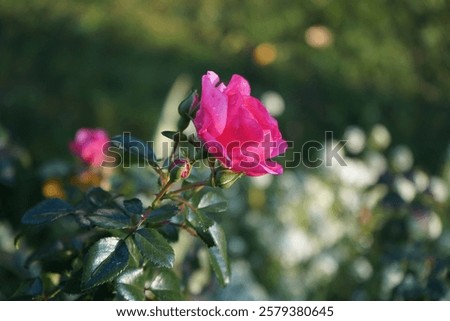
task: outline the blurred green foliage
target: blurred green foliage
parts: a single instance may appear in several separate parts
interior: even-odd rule
[[[226,220],[225,230],[230,231],[230,249],[235,266],[231,286],[214,294],[220,299],[338,300],[450,300],[450,231],[449,226],[450,157],[446,161],[445,169],[441,176],[431,176],[413,164],[408,147],[395,147],[393,153],[386,153],[389,141],[378,126],[367,134],[355,127],[347,128],[345,136],[348,142],[342,155],[347,165],[295,170],[276,178],[268,176],[250,180],[245,184],[230,190],[229,198],[235,200],[229,211],[234,220]],[[234,226],[237,219],[240,223],[238,227]],[[246,195],[242,200],[238,195]]]
[[[188,74],[198,88],[201,75],[207,70],[215,70],[224,80],[237,72],[250,80],[255,97],[273,89],[283,97],[287,109],[278,119],[287,139],[295,141],[298,146],[309,139],[323,140],[325,130],[335,131],[335,137],[341,137],[349,125],[359,125],[366,133],[378,122],[388,127],[393,145],[406,144],[414,157],[415,168],[405,172],[407,177],[415,170],[422,170],[428,175],[440,176],[448,191],[448,157],[450,106],[450,37],[450,3],[444,0],[398,1],[307,0],[303,1],[238,1],[200,0],[185,2],[161,0],[92,0],[64,1],[36,0],[28,1],[0,0],[0,125],[6,128],[0,132],[0,280],[7,280],[0,292],[0,299],[10,295],[24,277],[33,276],[35,272],[23,269],[26,252],[15,253],[9,244],[19,230],[20,215],[42,198],[42,183],[49,178],[44,169],[49,167],[60,176],[67,175],[67,165],[59,160],[71,160],[67,144],[79,127],[103,127],[113,134],[127,130],[140,137],[151,137],[155,132],[161,108],[170,87],[180,74]],[[246,215],[248,222],[236,229],[236,238],[229,241],[236,246],[237,278],[254,281],[256,297],[284,299],[394,299],[398,298],[433,299],[445,297],[443,286],[448,267],[448,198],[436,203],[423,190],[399,208],[381,202],[370,211],[376,218],[374,225],[358,225],[356,230],[374,240],[355,247],[355,233],[339,239],[324,252],[325,258],[313,255],[303,261],[284,262],[265,250],[267,233],[260,236],[264,241],[257,244],[255,235],[265,233],[261,226],[251,221],[268,220],[263,226],[276,225],[275,213],[295,202],[285,197],[291,188],[297,191],[308,174],[335,192],[343,186],[341,181],[330,181],[325,173],[300,171],[297,178],[283,188],[282,181],[292,179],[291,172],[268,189],[239,185],[240,194],[234,194],[235,215]],[[436,241],[409,234],[418,208],[426,207],[429,217],[439,217],[444,232]],[[346,219],[351,223],[364,204],[352,211],[337,203],[325,212],[331,215],[351,215]],[[306,218],[316,212],[302,207],[295,209],[299,226],[309,226]],[[333,262],[339,264],[335,272],[309,278],[308,272],[320,267],[334,266]],[[296,291],[284,285],[310,278],[311,284],[301,283]],[[366,190],[357,188],[358,179],[352,183],[355,195],[366,195]],[[134,183],[146,186],[139,174],[132,172]],[[315,40],[307,40],[312,27],[319,27]],[[233,283],[219,298],[226,298],[227,291],[236,294]],[[246,263],[238,258],[248,256],[254,250],[254,256]],[[265,217],[253,216],[255,208],[264,213]],[[393,191],[396,187],[388,182],[380,182]],[[242,241],[250,248],[242,252]],[[373,182],[365,188],[374,188],[378,183]],[[269,194],[272,201],[261,203]],[[45,239],[45,231],[35,237]],[[317,46],[322,36],[325,45]]]
[[[342,1],[316,0],[296,2],[286,1],[268,1],[263,5],[256,1],[191,1],[187,2],[128,0],[100,1],[55,1],[45,0],[25,1],[1,0],[0,5],[0,100],[1,120],[21,142],[30,147],[37,162],[60,155],[66,150],[66,141],[79,126],[101,126],[113,132],[132,130],[140,137],[152,133],[167,90],[179,74],[186,73],[194,77],[197,87],[200,75],[210,68],[226,78],[233,73],[240,73],[250,80],[257,95],[268,88],[278,91],[285,98],[288,108],[281,121],[290,140],[300,141],[321,137],[324,129],[337,131],[340,135],[348,124],[358,124],[367,129],[380,121],[391,130],[395,141],[410,145],[419,162],[436,172],[443,160],[442,145],[448,143],[449,135],[448,129],[450,89],[450,58],[446,53],[450,47],[450,41],[446,34],[450,27],[450,4],[443,0],[413,1]],[[332,41],[328,47],[314,48],[305,43],[305,32],[313,25],[325,26],[331,33]],[[254,49],[261,43],[270,43],[276,49],[276,60],[267,66],[258,65],[253,58]],[[43,150],[41,140],[52,140],[52,146]]]

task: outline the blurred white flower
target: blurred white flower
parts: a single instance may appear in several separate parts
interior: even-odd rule
[[[268,92],[263,93],[261,97],[261,101],[267,108],[269,112],[272,116],[278,116],[280,115],[284,112],[285,108],[285,102],[282,96],[278,93],[274,91],[266,91]]]
[[[7,253],[13,253],[15,250],[14,242],[11,240],[14,240],[14,233],[11,227],[5,223],[1,222],[0,223],[0,250],[1,250]]]
[[[250,180],[251,184],[258,188],[263,189],[264,189],[268,188],[271,184],[273,180],[273,176],[271,175],[264,175],[262,176],[254,177]]]
[[[368,260],[364,257],[359,257],[354,260],[353,265],[353,270],[354,270],[357,277],[361,280],[366,280],[370,278],[373,272],[373,270],[372,266]]]
[[[361,204],[361,199],[360,195],[358,195],[353,188],[347,187],[342,187],[341,189],[340,187],[338,194],[340,202],[349,210],[352,212],[355,212],[360,208]]]
[[[336,219],[329,218],[323,221],[319,228],[317,232],[317,236],[320,243],[324,247],[333,245],[342,238],[345,233],[351,233],[353,228],[354,228],[354,224],[349,223],[351,222],[346,222],[347,224],[342,223]]]
[[[368,152],[365,158],[365,162],[366,162],[368,167],[374,171],[375,171],[378,176],[380,176],[386,171],[387,167],[387,161],[385,157],[381,154],[377,152],[373,151],[369,151],[371,152]]]
[[[345,146],[346,149],[350,152],[354,154],[357,154],[363,151],[366,141],[366,137],[364,131],[359,128],[355,126],[351,126],[346,129],[346,130],[343,137],[347,142]]]
[[[312,271],[320,276],[324,276],[328,277],[334,275],[336,272],[339,266],[337,261],[332,255],[326,254],[320,254],[313,262]]]
[[[414,182],[414,183],[418,192],[424,192],[427,188],[429,184],[429,179],[428,175],[424,172],[420,170],[415,171],[413,178]]]
[[[286,171],[282,174],[284,175],[279,176],[279,180],[280,186],[283,190],[284,191],[290,191],[295,190],[295,188],[299,186],[299,181],[294,172],[292,171]]]
[[[386,294],[390,292],[393,288],[400,284],[404,276],[404,273],[402,268],[398,263],[394,263],[385,267],[384,272],[383,270],[382,288],[382,292]]]
[[[329,210],[333,204],[335,197],[333,192],[329,185],[328,185],[320,179],[318,177],[310,175],[307,178],[305,182],[305,191],[307,194],[307,201],[311,204],[313,208],[319,208],[323,210]]]
[[[437,214],[433,212],[430,217],[429,219],[428,226],[428,233],[430,238],[433,239],[437,239],[442,233],[443,228],[441,219],[440,218]]]
[[[445,183],[441,178],[437,177],[432,177],[430,181],[430,190],[432,194],[436,201],[443,203],[447,201],[449,192],[448,189],[447,185]]]
[[[368,209],[373,209],[388,192],[388,190],[389,190],[387,186],[383,184],[378,184],[365,194],[365,198],[364,202]]]
[[[399,172],[405,172],[411,169],[413,165],[414,160],[413,155],[411,151],[408,147],[403,145],[398,145],[400,146],[395,147],[392,152],[391,155],[391,164],[394,170],[398,171]]]
[[[370,135],[370,139],[373,143],[375,148],[378,149],[382,150],[386,148],[390,145],[391,141],[391,137],[389,132],[386,127],[380,124],[376,124],[373,128]]]
[[[341,183],[348,186],[352,186],[355,188],[364,188],[368,186],[373,185],[378,179],[378,170],[373,169],[368,167],[365,163],[359,160],[346,158],[345,160],[348,166],[334,166],[330,168],[331,172],[336,176],[337,176]]]
[[[279,244],[277,253],[279,257],[282,264],[286,267],[292,267],[301,262],[303,262],[309,259],[313,256],[318,253],[320,249],[317,242],[303,230],[299,228],[292,227],[288,227],[286,231],[282,234],[279,240]]]
[[[416,194],[416,192],[415,185],[409,180],[403,177],[397,177],[394,183],[394,187],[397,192],[400,196],[405,202],[411,202],[414,198]]]

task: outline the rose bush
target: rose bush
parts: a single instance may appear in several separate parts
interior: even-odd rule
[[[106,148],[109,141],[109,136],[105,130],[101,129],[80,128],[76,133],[74,141],[70,142],[69,146],[72,152],[82,160],[89,165],[96,167],[100,167],[105,158],[104,148]]]
[[[287,145],[279,130],[277,121],[271,116],[265,106],[256,98],[250,95],[251,90],[248,81],[238,74],[233,75],[228,85],[221,83],[218,75],[209,70],[202,78],[202,90],[199,108],[193,120],[198,135],[205,145],[209,153],[215,157],[226,167],[237,173],[243,173],[249,176],[260,176],[268,173],[278,175],[283,173],[283,167],[270,159],[285,152]]]
[[[222,287],[230,283],[231,269],[225,232],[221,225],[226,216],[222,214],[227,211],[227,202],[220,190],[231,186],[243,175],[282,174],[283,167],[270,159],[285,151],[287,145],[281,136],[278,125],[258,99],[251,97],[248,81],[235,74],[227,86],[219,84],[219,77],[212,71],[202,77],[202,94],[200,98],[194,90],[178,106],[177,131],[161,131],[162,135],[172,140],[170,153],[158,157],[150,142],[133,137],[127,132],[109,138],[103,129],[80,128],[77,132],[75,138],[69,145],[73,153],[91,167],[81,173],[79,179],[72,179],[70,170],[65,176],[57,179],[74,184],[66,188],[68,192],[59,196],[54,193],[24,213],[21,222],[27,225],[58,224],[69,227],[63,240],[50,236],[48,243],[37,245],[28,257],[26,265],[39,263],[43,270],[31,281],[25,278],[17,292],[11,294],[12,299],[55,300],[90,300],[99,298],[114,300],[178,300],[209,291],[213,276]],[[177,242],[184,231],[194,239],[183,240],[186,252],[179,264],[175,264],[175,254],[172,243]],[[195,272],[205,271],[207,276],[196,292],[191,294],[189,285]],[[141,168],[142,162],[153,170],[129,174],[116,168],[123,164],[124,170],[132,164],[135,170]],[[197,129],[199,140],[183,133],[192,120]],[[200,253],[208,253],[209,268],[201,265]],[[207,163],[208,177],[195,166]],[[58,280],[48,285],[49,275],[58,275]],[[107,171],[98,166],[111,167]],[[65,221],[76,222],[68,226]],[[217,166],[216,158],[223,165]],[[201,242],[205,248],[201,251]],[[30,252],[25,246],[24,251]]]

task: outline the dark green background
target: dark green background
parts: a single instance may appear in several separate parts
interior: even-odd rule
[[[36,162],[63,155],[68,141],[79,127],[100,126],[113,133],[130,130],[138,136],[151,137],[164,99],[171,85],[179,74],[189,74],[200,86],[200,76],[207,70],[215,70],[226,80],[235,72],[249,78],[256,96],[266,90],[276,90],[285,98],[287,109],[279,121],[286,137],[300,143],[310,139],[322,139],[324,130],[333,130],[338,137],[346,126],[355,124],[368,128],[376,123],[385,124],[391,132],[395,143],[404,143],[411,147],[418,163],[434,172],[438,172],[449,139],[450,63],[449,49],[450,10],[448,2],[439,0],[421,1],[268,1],[263,4],[257,1],[124,1],[4,1],[0,1],[0,122],[10,131],[18,142],[30,149]],[[309,47],[304,40],[305,29],[313,25],[324,25],[333,33],[334,42],[330,47],[319,49]],[[262,42],[269,42],[278,49],[277,59],[268,66],[258,66],[252,58],[252,50]]]

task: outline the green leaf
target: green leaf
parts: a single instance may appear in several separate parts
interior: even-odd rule
[[[51,222],[62,217],[66,216],[75,212],[75,208],[68,203],[60,199],[56,198],[51,198],[43,201],[38,204],[34,207],[27,211],[22,218],[21,222],[24,224],[42,224]]]
[[[190,119],[192,115],[192,108],[195,107],[196,103],[198,104],[198,95],[196,90],[192,90],[187,96],[179,105],[178,108],[178,112],[181,117],[184,118]]]
[[[177,242],[179,239],[179,231],[177,227],[173,225],[169,224],[165,224],[158,228],[158,231],[170,242]]]
[[[102,207],[109,203],[112,199],[112,195],[106,191],[99,187],[96,187],[91,189],[87,192],[86,196],[89,202],[96,207]]]
[[[126,270],[117,278],[115,287],[118,294],[122,299],[130,301],[141,301],[145,300],[145,288],[146,278],[144,272],[142,268],[130,268]]]
[[[187,219],[192,225],[195,229],[198,229],[204,232],[206,232],[214,223],[214,221],[210,218],[198,210],[194,210],[190,208],[188,208]]]
[[[111,143],[115,146],[128,152],[129,153],[137,155],[140,158],[148,161],[151,166],[157,166],[156,157],[152,148],[148,142],[144,142],[131,136],[129,133],[123,133],[125,134],[115,136],[111,139]]]
[[[166,137],[175,141],[187,141],[187,137],[186,135],[181,133],[178,131],[165,131],[161,132],[161,134]]]
[[[239,178],[243,176],[243,173],[237,173],[231,170],[221,167],[219,167],[215,172],[214,179],[212,183],[213,186],[223,188],[221,189],[226,189],[231,187]]]
[[[214,225],[215,221],[210,218],[197,209],[193,209],[188,206],[185,210],[186,219],[189,223],[195,230],[202,241],[209,247],[214,246],[215,243],[209,232],[209,228]]]
[[[208,248],[209,257],[210,263],[220,284],[225,287],[229,283],[231,275],[230,263],[227,251],[227,245],[224,230],[216,223],[211,227],[210,227],[209,231],[216,245]]]
[[[199,237],[208,247],[212,247],[216,245],[214,240],[209,232],[210,231],[205,231],[195,228],[196,231]]]
[[[180,300],[184,299],[180,291],[181,289],[179,280],[175,273],[171,270],[167,269],[152,269],[147,272],[147,278],[150,290],[153,292],[158,300]]]
[[[125,240],[130,256],[128,267],[129,268],[137,268],[142,267],[144,260],[144,259],[133,238],[129,237],[125,239]]]
[[[123,240],[115,237],[108,237],[99,240],[89,249],[85,263],[82,279],[82,287],[86,289],[94,287],[109,281],[111,280],[126,268],[128,264],[129,252]]]
[[[174,205],[167,204],[153,210],[152,211],[148,217],[147,220],[148,223],[159,223],[167,221],[178,214],[179,214],[179,209],[178,207]]]
[[[183,131],[189,126],[190,122],[190,118],[188,117],[180,117],[178,120],[177,125],[177,129],[180,129],[178,130]]]
[[[143,210],[144,210],[143,206],[142,201],[136,198],[132,198],[134,199],[126,200],[123,203],[125,208],[129,213],[136,214],[142,214]]]
[[[156,265],[160,267],[172,268],[174,261],[174,253],[172,248],[165,238],[159,233],[154,229],[141,229],[134,234],[134,239],[136,244],[142,255]]]
[[[116,284],[116,291],[121,299],[137,301],[138,300],[146,300],[146,287],[155,295],[157,300],[182,300],[183,296],[180,292],[180,284],[178,278],[172,270],[166,269],[148,269],[145,271],[141,268],[126,269],[117,279]]]
[[[212,191],[208,191],[202,195],[197,205],[197,208],[203,210],[201,211],[218,213],[223,212],[227,210],[227,203],[225,199],[220,195],[217,193]]]
[[[107,229],[121,229],[126,228],[131,226],[130,216],[125,215],[123,211],[117,208],[103,208],[97,210],[92,214],[87,217],[92,223],[99,227]]]

